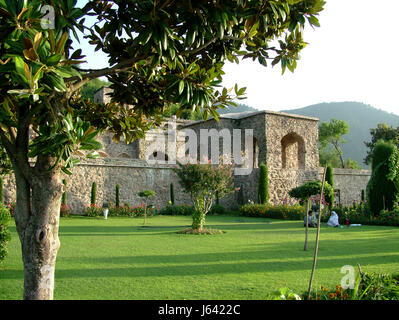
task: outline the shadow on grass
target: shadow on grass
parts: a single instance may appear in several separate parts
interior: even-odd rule
[[[83,269],[76,268],[66,269],[60,267],[56,269],[56,279],[85,278],[103,278],[134,277],[154,277],[177,276],[196,276],[218,274],[235,274],[238,276],[244,273],[268,273],[294,271],[310,270],[312,265],[312,256],[310,255],[305,259],[298,261],[279,261],[275,259],[268,260],[264,257],[265,261],[237,261],[238,255],[233,256],[226,254],[211,263],[207,263],[203,259],[203,255],[182,255],[180,259],[184,258],[184,263],[192,263],[197,262],[202,264],[165,265],[157,266],[152,265],[148,266],[137,266],[133,264],[141,259],[145,259],[147,263],[163,263],[167,262],[158,256],[108,258],[108,257],[90,260],[93,264],[96,263],[95,269],[90,267]],[[348,257],[334,258],[320,257],[318,261],[317,269],[335,269],[338,274],[342,266],[347,265],[355,265],[358,263],[363,266],[367,266],[371,263],[376,264],[375,260],[368,257]],[[15,270],[6,270],[1,272],[1,279],[20,279],[23,273]],[[394,254],[386,257],[377,264],[385,264],[398,262],[399,254]],[[113,263],[132,263],[132,267],[109,267]],[[97,267],[100,262],[104,264],[103,268]],[[259,251],[251,253],[260,255]],[[82,263],[88,263],[83,258]]]

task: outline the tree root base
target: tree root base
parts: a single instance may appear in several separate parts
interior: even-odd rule
[[[179,234],[185,234],[204,235],[209,235],[222,234],[226,233],[225,231],[214,229],[202,228],[201,230],[189,228],[187,228],[183,230],[176,232]]]

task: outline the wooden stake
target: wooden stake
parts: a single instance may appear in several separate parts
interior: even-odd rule
[[[310,299],[311,289],[317,262],[318,250],[320,233],[320,229],[322,210],[322,201],[323,197],[325,180],[327,168],[327,165],[324,169],[322,182],[322,186],[320,195],[319,210],[318,223],[317,228],[316,241],[314,255],[313,265],[311,274],[309,282],[308,295],[308,300]]]

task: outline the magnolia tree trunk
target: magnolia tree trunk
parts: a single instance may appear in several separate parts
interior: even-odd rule
[[[59,216],[62,192],[62,182],[60,172],[56,169],[49,171],[49,162],[44,161],[43,164],[39,158],[38,162],[32,172],[29,181],[17,170],[15,172],[17,187],[17,199],[15,219],[17,229],[21,243],[24,268],[24,299],[29,300],[48,300],[53,299],[55,263],[57,254],[60,244],[58,236],[59,220]]]

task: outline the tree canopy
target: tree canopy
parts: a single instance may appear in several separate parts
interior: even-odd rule
[[[346,135],[349,131],[349,127],[347,123],[343,120],[332,119],[328,122],[322,122],[319,128],[319,140],[322,151],[329,146],[333,147],[334,151],[338,156],[340,160],[341,166],[343,168],[345,168],[345,162],[343,157],[343,153],[340,144],[347,142],[343,139],[343,135]]]
[[[372,161],[372,156],[375,147],[378,141],[382,140],[386,142],[391,142],[397,146],[399,146],[399,127],[395,128],[391,126],[389,126],[385,123],[379,123],[376,128],[370,129],[371,141],[364,143],[368,149],[367,154],[364,160],[364,164],[370,164]]]
[[[316,195],[321,193],[322,186],[322,182],[318,180],[313,180],[315,181],[310,181],[306,182],[302,185],[294,188],[289,191],[289,195],[294,198],[304,201],[308,200],[311,196]],[[331,185],[327,182],[326,183],[325,181],[324,186],[323,194],[325,198],[330,198],[333,194],[334,191]]]
[[[399,151],[395,144],[381,140],[376,143],[371,155],[372,163],[372,174],[367,186],[367,199],[368,205],[374,215],[378,215],[382,209],[391,210],[398,205],[399,197]]]

